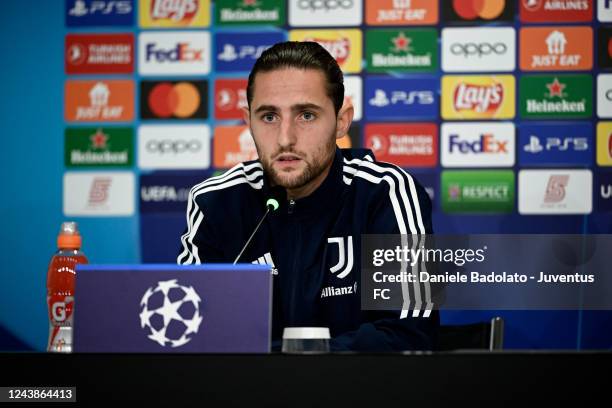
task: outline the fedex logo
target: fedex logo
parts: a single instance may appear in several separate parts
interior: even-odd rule
[[[441,164],[446,167],[512,167],[514,163],[515,139],[515,131],[514,124],[510,122],[472,122],[468,123],[446,122],[441,125]]]
[[[461,140],[461,136],[454,134],[450,136],[450,153],[457,151],[463,153],[508,153],[508,149],[507,147],[508,141],[496,140],[494,135],[489,133],[480,135],[479,139],[474,141]]]
[[[195,61],[203,61],[203,50],[191,48],[189,43],[178,43],[174,49],[167,49],[159,48],[155,42],[150,44],[146,44],[146,61],[150,61],[154,59],[159,62]]]
[[[519,133],[519,161],[521,165],[538,166],[591,165],[593,161],[593,125],[589,122],[578,122],[569,124],[522,124]]]
[[[207,75],[210,71],[210,33],[203,31],[171,31],[167,32],[140,32],[138,44],[139,71],[141,75]]]
[[[276,43],[285,41],[285,34],[280,32],[261,32],[257,33],[251,33],[247,36],[242,33],[217,33],[215,37],[216,49],[216,54],[215,59],[217,71],[222,72],[250,71],[254,63],[264,51]]]

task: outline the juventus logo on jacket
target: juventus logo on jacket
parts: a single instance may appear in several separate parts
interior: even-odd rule
[[[337,278],[342,279],[346,277],[351,271],[353,267],[353,244],[352,235],[347,237],[332,237],[328,238],[328,244],[337,244],[339,253],[338,260],[337,264],[330,268],[330,272],[334,274],[340,271],[337,276]]]

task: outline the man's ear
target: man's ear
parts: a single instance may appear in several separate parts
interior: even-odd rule
[[[246,106],[242,108],[243,115],[243,119],[248,127],[250,127],[250,111],[248,106]]]
[[[347,134],[353,119],[354,109],[350,98],[345,98],[343,105],[338,113],[337,117],[336,138],[339,139]]]

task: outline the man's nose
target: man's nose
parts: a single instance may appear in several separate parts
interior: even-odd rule
[[[285,148],[290,147],[295,145],[297,138],[296,139],[295,126],[291,120],[281,120],[280,130],[278,136],[278,143],[281,148]]]

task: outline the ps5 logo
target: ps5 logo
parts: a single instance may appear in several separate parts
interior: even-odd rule
[[[531,153],[538,153],[544,150],[549,151],[555,149],[561,151],[566,151],[571,148],[574,151],[584,151],[589,149],[588,140],[586,137],[569,137],[565,138],[553,137],[547,137],[546,140],[545,147],[541,144],[540,140],[537,136],[531,135],[529,139],[529,143],[524,146],[524,151]]]
[[[337,244],[339,253],[338,260],[337,264],[330,268],[330,272],[334,274],[340,271],[337,276],[337,278],[342,279],[346,277],[351,271],[353,267],[353,244],[352,235],[347,237],[334,237],[328,238],[328,243],[333,244]]]

